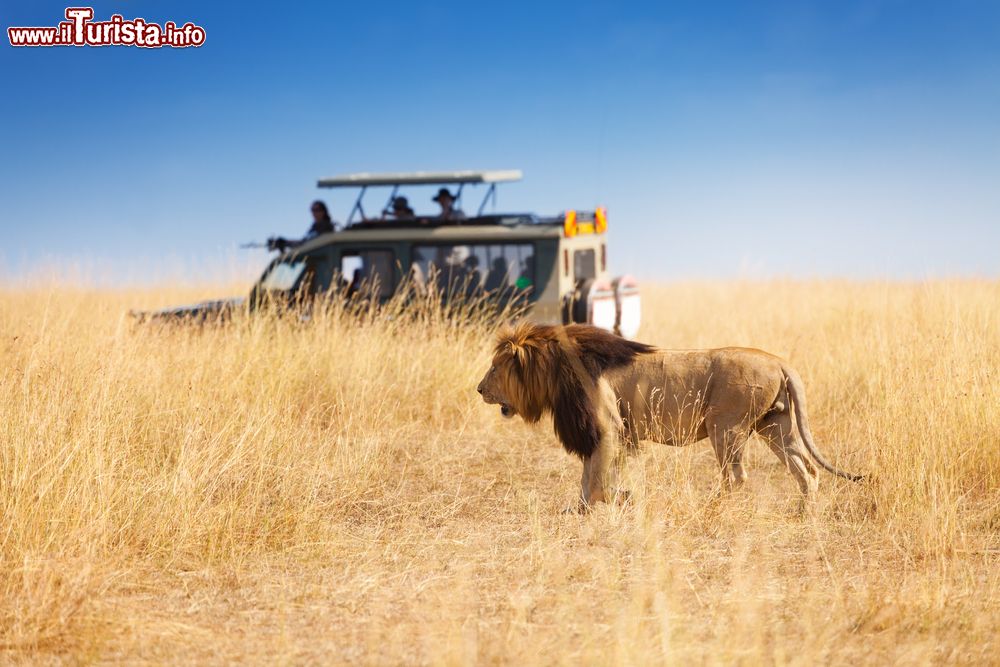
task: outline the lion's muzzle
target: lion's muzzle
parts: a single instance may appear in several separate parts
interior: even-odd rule
[[[504,400],[494,395],[489,389],[487,385],[487,380],[485,377],[477,387],[477,391],[482,397],[486,404],[500,404],[501,415],[506,418],[510,418],[515,416],[516,412],[512,406]]]

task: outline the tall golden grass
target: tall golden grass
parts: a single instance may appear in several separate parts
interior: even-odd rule
[[[813,431],[822,450],[840,467],[872,474],[861,486],[823,474],[816,512],[799,517],[795,482],[763,445],[751,446],[747,489],[716,499],[719,475],[709,446],[651,448],[630,463],[631,504],[576,517],[559,513],[575,500],[580,463],[561,451],[549,429],[503,419],[473,391],[489,360],[489,325],[443,317],[348,316],[335,309],[310,319],[257,317],[215,327],[136,327],[124,312],[214,295],[210,289],[125,291],[76,290],[63,286],[0,289],[0,662],[205,662],[413,664],[909,664],[1000,663],[1000,283],[943,280],[918,284],[771,281],[678,284],[646,289],[642,339],[664,347],[756,346],[787,357],[805,377]]]

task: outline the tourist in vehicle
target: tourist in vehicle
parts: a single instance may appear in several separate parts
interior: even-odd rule
[[[415,217],[414,210],[408,205],[408,201],[406,197],[398,196],[393,199],[391,210],[385,212],[384,216],[392,219],[399,220],[411,219]]]
[[[465,275],[464,279],[465,281],[464,285],[467,297],[472,297],[479,294],[482,288],[483,279],[482,274],[479,268],[480,262],[479,257],[474,254],[470,254],[463,262],[463,271]]]
[[[360,292],[362,285],[362,270],[359,268],[353,271],[351,280],[347,290],[347,297],[350,299]]]
[[[446,188],[441,188],[432,200],[438,203],[441,208],[438,218],[444,220],[462,220],[467,217],[461,210],[454,207],[456,199],[454,195]]]
[[[515,287],[520,290],[528,289],[534,285],[535,276],[534,273],[534,257],[530,255],[523,260],[521,274],[515,282]]]
[[[282,252],[287,249],[304,243],[322,234],[333,232],[336,228],[336,223],[332,220],[327,207],[323,201],[317,200],[311,204],[311,211],[313,218],[313,222],[303,238],[296,240],[285,239],[284,237],[272,237],[267,240],[268,249]]]
[[[484,288],[487,292],[491,292],[507,285],[508,279],[509,271],[506,259],[502,257],[496,257],[493,260],[485,281]]]

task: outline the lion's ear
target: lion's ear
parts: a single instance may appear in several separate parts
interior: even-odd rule
[[[540,365],[545,366],[545,359],[555,355],[546,353],[555,352],[551,348],[555,341],[546,331],[552,327],[543,327],[527,322],[523,322],[513,327],[505,327],[498,336],[497,354],[503,351],[509,353],[517,368],[523,372],[528,372]]]
[[[527,346],[515,342],[511,342],[511,352],[514,360],[522,370],[526,369],[530,364],[531,356],[530,350]]]
[[[510,341],[510,347],[511,355],[520,371],[527,377],[540,373],[547,373],[551,372],[554,360],[558,357],[558,342],[554,340],[533,340],[531,341]]]
[[[531,346],[522,341],[516,339],[507,341],[508,349],[512,359],[520,370],[524,370],[531,365],[533,358],[533,351]]]

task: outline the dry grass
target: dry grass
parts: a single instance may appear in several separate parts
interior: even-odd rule
[[[647,290],[643,339],[666,347],[757,346],[790,358],[806,380],[814,434],[829,458],[846,469],[873,472],[873,482],[859,487],[824,474],[815,517],[797,517],[795,483],[762,444],[750,448],[750,488],[713,503],[718,478],[713,456],[704,442],[684,450],[657,447],[631,463],[634,504],[578,517],[559,514],[575,497],[580,464],[561,451],[547,426],[531,428],[481,403],[473,390],[489,359],[485,327],[374,318],[361,326],[335,313],[307,324],[264,318],[215,329],[136,329],[123,314],[131,306],[161,306],[217,290],[121,292],[25,287],[0,290],[0,662],[301,662],[385,664],[636,664],[997,663],[1000,648],[1000,284],[991,281],[890,284],[760,282],[676,285]]]

